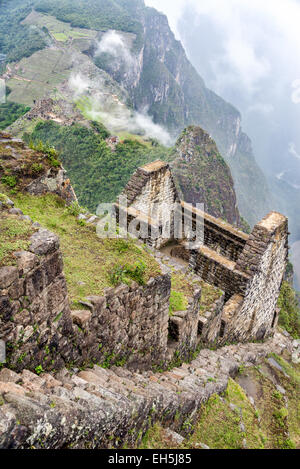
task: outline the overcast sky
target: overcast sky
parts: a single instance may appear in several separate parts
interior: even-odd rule
[[[146,5],[154,7],[168,16],[170,25],[177,38],[181,40],[191,61],[205,80],[208,86],[237,107],[242,112],[244,128],[251,137],[257,158],[263,167],[273,172],[275,177],[284,177],[292,184],[300,186],[300,134],[299,130],[300,114],[300,0],[146,0]]]

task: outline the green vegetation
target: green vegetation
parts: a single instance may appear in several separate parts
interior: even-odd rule
[[[58,159],[58,152],[52,147],[48,144],[43,143],[41,140],[36,143],[30,140],[29,144],[29,148],[30,148],[35,151],[43,154],[47,156],[48,159],[51,166],[55,167],[59,167],[61,164],[59,160]],[[34,173],[38,169],[36,165],[34,168]]]
[[[36,2],[36,10],[40,12],[49,14],[64,22],[70,23],[72,27],[86,28],[101,31],[106,31],[110,29],[114,29],[137,34],[136,44],[136,48],[140,48],[142,44],[143,34],[143,29],[141,24],[137,19],[137,7],[143,4],[138,0],[85,0],[84,2],[79,0],[41,0]]]
[[[128,264],[122,265],[118,264],[113,267],[109,273],[110,282],[113,286],[117,286],[123,283],[129,285],[133,281],[137,282],[140,286],[145,284],[144,276],[146,269],[146,265],[142,261],[138,261],[132,266]],[[119,253],[123,251],[118,250]]]
[[[47,32],[56,40],[60,42],[66,42],[71,39],[90,39],[95,37],[97,33],[96,31],[88,30],[89,29],[74,28],[68,23],[59,20],[52,16],[43,14],[38,12],[34,11],[26,19],[25,24],[29,25],[33,25],[38,27],[42,30]]]
[[[6,102],[8,103],[0,104],[0,130],[3,130],[14,122],[20,117],[30,110],[30,107],[25,106],[21,104],[19,104],[12,102]]]
[[[223,399],[217,395],[212,396],[202,409],[199,420],[195,426],[195,431],[188,441],[187,446],[194,449],[199,441],[214,449],[239,449],[243,448],[243,440],[247,434],[247,443],[249,448],[263,448],[263,438],[259,430],[258,422],[254,409],[250,403],[241,387],[234,381],[230,379],[228,385],[225,395]],[[244,432],[240,425],[242,422],[246,430]]]
[[[187,309],[188,303],[183,293],[172,290],[171,293],[170,298],[170,302],[169,311],[171,315],[175,312],[181,311],[185,311]]]
[[[300,338],[300,310],[296,296],[296,294],[294,290],[288,282],[284,281],[281,288],[280,295],[278,301],[278,307],[280,308],[279,325],[289,332],[294,338]]]
[[[157,159],[167,159],[170,150],[159,145],[154,145],[150,142],[143,142],[133,139],[127,139],[118,144],[115,152],[111,151],[104,140],[109,132],[99,123],[93,124],[95,132],[77,124],[68,127],[59,125],[51,121],[38,123],[31,135],[24,134],[24,139],[28,142],[32,141],[36,143],[42,141],[51,145],[58,151],[62,162],[67,171],[80,203],[95,213],[98,203],[113,202],[122,191],[136,168]]]
[[[27,249],[29,246],[29,239],[35,230],[31,226],[30,222],[21,220],[14,216],[7,216],[7,213],[4,217],[0,212],[0,227],[1,225],[0,234],[0,266],[7,265],[12,265],[16,263],[16,259],[12,255],[13,252]]]
[[[131,240],[128,241],[128,249],[121,251],[119,240],[101,239],[96,235],[95,227],[90,225],[82,226],[74,215],[72,215],[62,199],[52,194],[39,197],[17,193],[13,198],[17,207],[21,208],[25,215],[29,215],[33,220],[38,222],[44,227],[59,235],[64,264],[64,270],[71,302],[77,302],[89,295],[102,295],[105,288],[113,286],[110,279],[111,266],[121,264],[128,264],[135,270],[137,259],[141,261],[140,265],[132,275],[137,282],[142,278],[145,283],[151,278],[160,274],[160,269],[154,258],[149,255],[144,249]],[[24,236],[27,235],[28,226],[27,222],[22,222],[16,233],[17,241],[11,240],[11,235],[8,239],[4,229],[4,243],[0,242],[1,259],[6,259],[12,251],[26,248],[26,240],[22,241],[21,227],[24,227]],[[5,192],[3,186],[0,191]]]
[[[21,23],[31,11],[32,0],[8,0],[1,3],[0,28],[0,45],[1,53],[6,55],[6,62],[18,61],[24,57],[29,57],[36,51],[42,49],[46,46],[46,34],[36,28],[30,28],[29,26],[21,24]]]
[[[171,290],[169,311],[170,315],[174,315],[172,314],[179,311],[185,311],[188,306],[188,299],[192,296],[194,291],[193,286],[189,280],[187,279],[185,275],[177,273],[172,273],[171,285],[172,289]]]

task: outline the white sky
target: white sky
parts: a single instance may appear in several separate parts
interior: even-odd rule
[[[269,33],[273,35],[272,39],[278,48],[278,60],[284,59],[290,61],[289,68],[295,68],[295,73],[299,72],[299,76],[295,75],[295,80],[300,78],[300,62],[299,58],[300,44],[300,0],[145,0],[146,5],[152,6],[167,15],[171,27],[177,38],[181,39],[176,26],[185,9],[192,8],[200,15],[206,15],[219,27],[224,36],[225,59],[235,69],[247,86],[254,86],[256,81],[271,73],[269,56],[257,52],[257,46],[265,41],[270,42]]]
[[[146,5],[153,7],[167,15],[170,25],[177,38],[181,40],[190,59],[206,82],[207,86],[232,103],[242,112],[244,123],[252,131],[253,140],[260,146],[264,137],[261,132],[258,140],[259,125],[265,134],[265,147],[261,147],[266,154],[269,152],[267,146],[274,141],[274,136],[280,134],[282,145],[282,165],[289,154],[292,143],[295,147],[298,155],[300,152],[300,0],[145,0]],[[300,180],[300,164],[297,171]],[[272,158],[273,147],[268,157]],[[285,167],[277,169],[285,170]],[[260,123],[255,126],[256,121]]]

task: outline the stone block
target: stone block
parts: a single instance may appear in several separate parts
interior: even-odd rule
[[[38,232],[33,234],[30,239],[31,242],[30,247],[30,251],[35,254],[39,255],[43,255],[51,253],[59,249],[59,240],[58,236],[45,229],[40,229]]]
[[[19,273],[17,267],[11,266],[6,266],[1,268],[0,269],[0,289],[5,289],[9,287],[12,283],[18,279],[19,275]]]
[[[87,327],[92,315],[91,311],[87,310],[80,310],[76,311],[73,311],[71,312],[71,316],[73,323],[78,325],[78,326],[83,328]]]

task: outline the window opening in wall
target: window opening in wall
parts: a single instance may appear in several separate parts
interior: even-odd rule
[[[276,321],[277,316],[277,312],[275,311],[273,318],[271,329],[272,327],[273,329]]]
[[[169,319],[169,323],[168,332],[169,340],[175,341],[178,342],[179,340],[179,329],[178,324],[170,320]]]
[[[224,337],[225,330],[226,324],[224,320],[221,320],[220,334],[220,338]]]
[[[200,320],[198,323],[198,336],[202,336],[203,328],[203,324]]]

